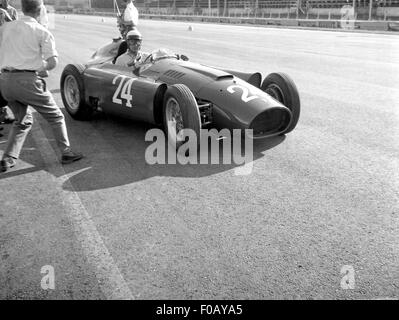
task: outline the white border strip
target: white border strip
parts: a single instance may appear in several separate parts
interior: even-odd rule
[[[95,273],[102,292],[107,300],[133,300],[133,296],[128,286],[116,264],[109,252],[88,213],[82,203],[78,195],[75,191],[65,191],[65,185],[69,190],[74,190],[72,185],[69,180],[70,176],[76,174],[76,172],[68,175],[65,172],[56,154],[40,126],[39,120],[35,116],[37,124],[32,127],[32,135],[44,161],[47,170],[54,178],[54,182],[61,192],[63,200],[63,205],[74,228],[78,240],[82,246],[85,257]]]

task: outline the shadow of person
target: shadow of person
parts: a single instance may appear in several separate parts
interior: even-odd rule
[[[204,177],[230,170],[236,175],[235,169],[242,167],[245,154],[245,144],[241,144],[241,163],[235,162],[232,153],[230,163],[223,163],[223,143],[220,139],[216,154],[212,153],[212,159],[217,158],[216,164],[211,163],[210,158],[201,165],[199,154],[192,164],[181,164],[178,157],[174,162],[169,160],[166,150],[162,161],[154,164],[149,164],[148,157],[148,147],[154,142],[145,140],[146,132],[154,127],[147,124],[105,115],[95,117],[90,123],[92,129],[82,126],[82,122],[72,123],[79,127],[69,132],[80,132],[80,135],[85,137],[80,146],[81,150],[85,150],[85,159],[69,166],[64,167],[67,178],[63,186],[66,190],[81,191],[89,191],[110,188],[127,185],[155,177],[163,176],[172,177]],[[285,140],[285,136],[278,136],[260,140],[253,140],[253,149],[250,161],[255,161],[264,156],[263,152],[273,148]],[[209,155],[211,151],[209,144],[207,151]]]

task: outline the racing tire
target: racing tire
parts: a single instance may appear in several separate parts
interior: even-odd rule
[[[264,80],[261,86],[261,89],[275,99],[280,102],[284,105],[291,111],[292,115],[292,119],[288,127],[282,134],[290,133],[296,126],[298,122],[300,114],[300,100],[298,91],[296,86],[292,79],[288,75],[284,73],[270,73]]]
[[[199,109],[197,103],[193,94],[188,87],[182,84],[176,84],[168,87],[165,93],[163,103],[163,110],[164,126],[167,136],[169,142],[174,148],[178,149],[186,140],[178,133],[183,129],[189,129],[193,130],[197,138],[197,148],[200,144],[201,132],[201,123]]]
[[[94,110],[91,106],[86,103],[85,98],[85,92],[83,78],[83,73],[85,69],[84,65],[78,64],[68,64],[64,69],[62,73],[60,83],[61,95],[63,103],[67,111],[74,119],[79,120],[89,120],[94,112]]]

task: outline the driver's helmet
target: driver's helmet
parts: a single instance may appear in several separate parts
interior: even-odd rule
[[[126,40],[142,40],[142,36],[140,32],[136,28],[134,29],[129,31],[126,35]]]

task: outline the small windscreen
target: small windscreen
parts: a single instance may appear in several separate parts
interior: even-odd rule
[[[173,59],[177,59],[177,57],[175,54],[168,50],[163,48],[155,50],[151,53],[152,55],[152,60],[155,61],[162,59],[166,59],[169,58]]]

